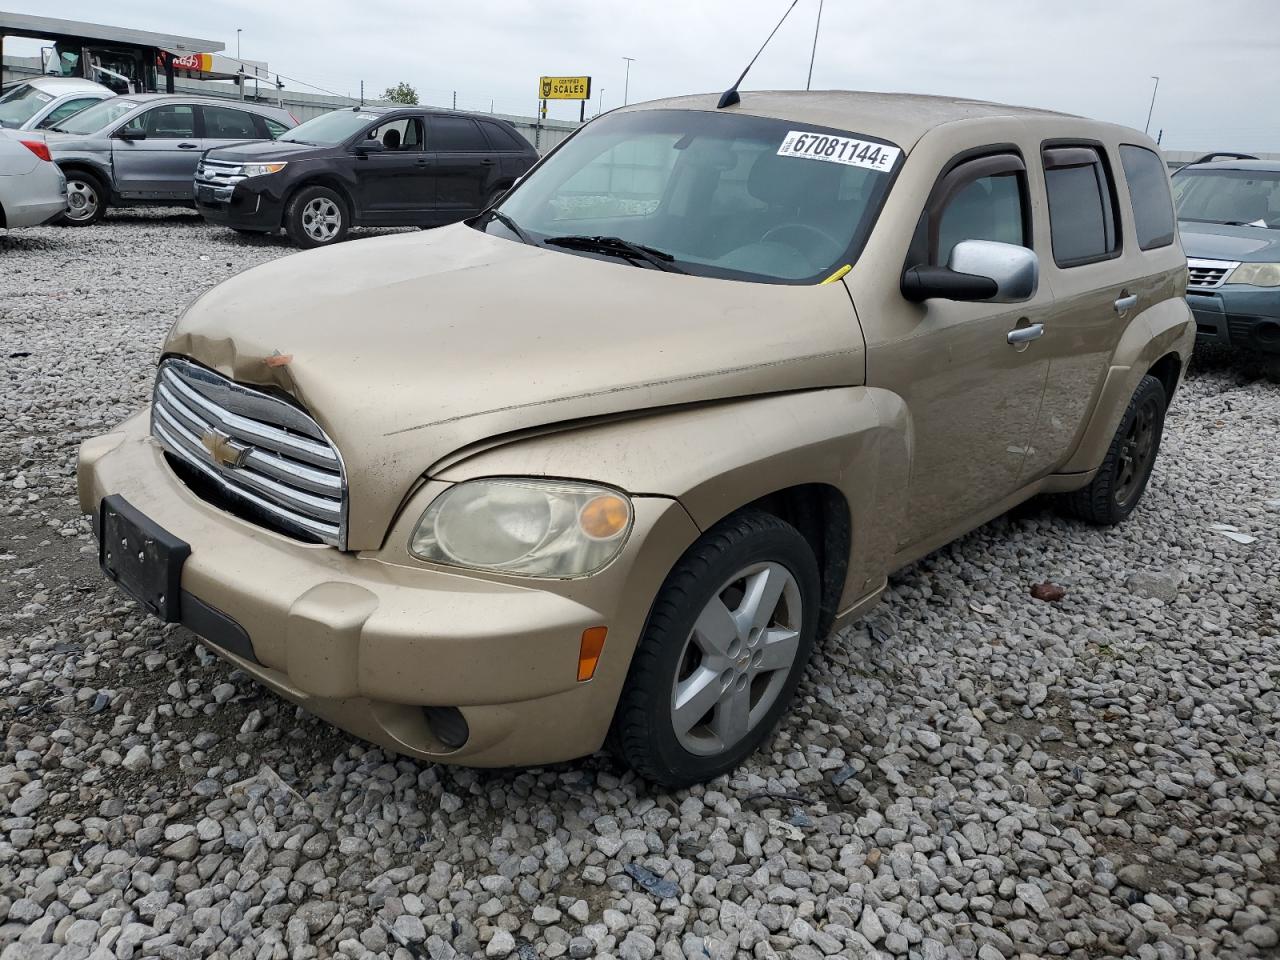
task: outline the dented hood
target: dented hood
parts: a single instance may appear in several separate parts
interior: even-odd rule
[[[187,356],[240,382],[283,388],[317,419],[343,455],[349,482],[348,543],[356,549],[378,546],[400,502],[435,462],[461,448],[505,434],[567,421],[754,394],[862,383],[864,370],[862,337],[844,284],[801,286],[761,284],[680,275],[518,243],[459,226],[362,240],[288,257],[241,273],[195,300],[171,330],[164,353]]]

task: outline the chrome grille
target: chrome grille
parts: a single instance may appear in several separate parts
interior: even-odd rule
[[[207,159],[203,159],[197,168],[195,180],[198,182],[219,187],[231,187],[246,179],[241,164]]]
[[[1228,276],[1240,263],[1235,262],[1209,259],[1188,258],[1189,279],[1188,286],[1192,288],[1211,289],[1222,286]]]
[[[247,506],[256,519],[279,531],[344,548],[347,491],[342,459],[319,425],[299,408],[260,390],[242,385],[188,361],[169,359],[161,364],[153,392],[151,432],[173,456],[214,484],[217,490]]]

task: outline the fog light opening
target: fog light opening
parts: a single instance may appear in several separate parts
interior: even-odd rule
[[[1258,324],[1255,328],[1253,332],[1255,340],[1261,344],[1267,345],[1280,344],[1280,323],[1273,321],[1266,321]]]
[[[458,749],[465,745],[469,737],[469,728],[465,718],[459,709],[455,707],[426,706],[422,708],[429,728],[434,736],[445,746],[452,749]]]

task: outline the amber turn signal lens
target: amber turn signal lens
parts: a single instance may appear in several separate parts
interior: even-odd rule
[[[604,626],[598,626],[585,629],[581,637],[577,676],[579,682],[591,680],[597,667],[604,644],[608,628]]]
[[[597,540],[606,540],[615,537],[626,529],[630,521],[630,509],[626,500],[614,494],[604,494],[591,499],[582,508],[579,515],[579,525],[586,535]]]

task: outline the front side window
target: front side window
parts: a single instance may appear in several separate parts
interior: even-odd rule
[[[237,139],[242,140],[257,139],[258,135],[253,119],[253,115],[245,111],[231,108],[212,106],[202,106],[205,127],[204,136],[213,139]]]
[[[1147,250],[1170,245],[1175,237],[1175,219],[1170,193],[1168,176],[1164,161],[1154,151],[1134,145],[1121,145],[1120,150],[1121,162],[1129,189],[1133,218],[1140,249]]]
[[[1022,178],[1018,173],[1011,172],[977,178],[960,188],[947,204],[940,219],[936,259],[938,265],[947,265],[953,247],[961,241],[974,239],[996,241],[1025,247],[1023,231],[1023,214],[1024,206]]]
[[[672,258],[669,263],[688,273],[774,283],[817,282],[856,259],[882,205],[903,151],[878,139],[788,121],[704,111],[638,110],[604,116],[584,127],[505,197],[497,208],[535,241],[559,250],[558,239],[604,238],[642,245]],[[480,228],[509,235],[498,218],[484,220]],[[577,255],[599,255],[588,250],[569,250]]]
[[[1177,171],[1172,180],[1178,220],[1280,229],[1280,170],[1193,168]]]
[[[1111,258],[1119,253],[1115,197],[1108,170],[1098,150],[1091,146],[1048,147],[1043,153],[1053,252],[1058,267],[1073,267]]]
[[[422,126],[421,119],[402,117],[383,124],[368,131],[366,138],[381,142],[387,151],[420,152],[423,148]]]
[[[109,98],[78,112],[56,126],[59,131],[82,135],[93,134],[123,118],[139,106],[137,101],[124,98]]]
[[[195,137],[195,108],[188,104],[166,104],[148,110],[129,122],[126,129],[130,131],[139,130],[145,133],[148,139],[189,139]]]

